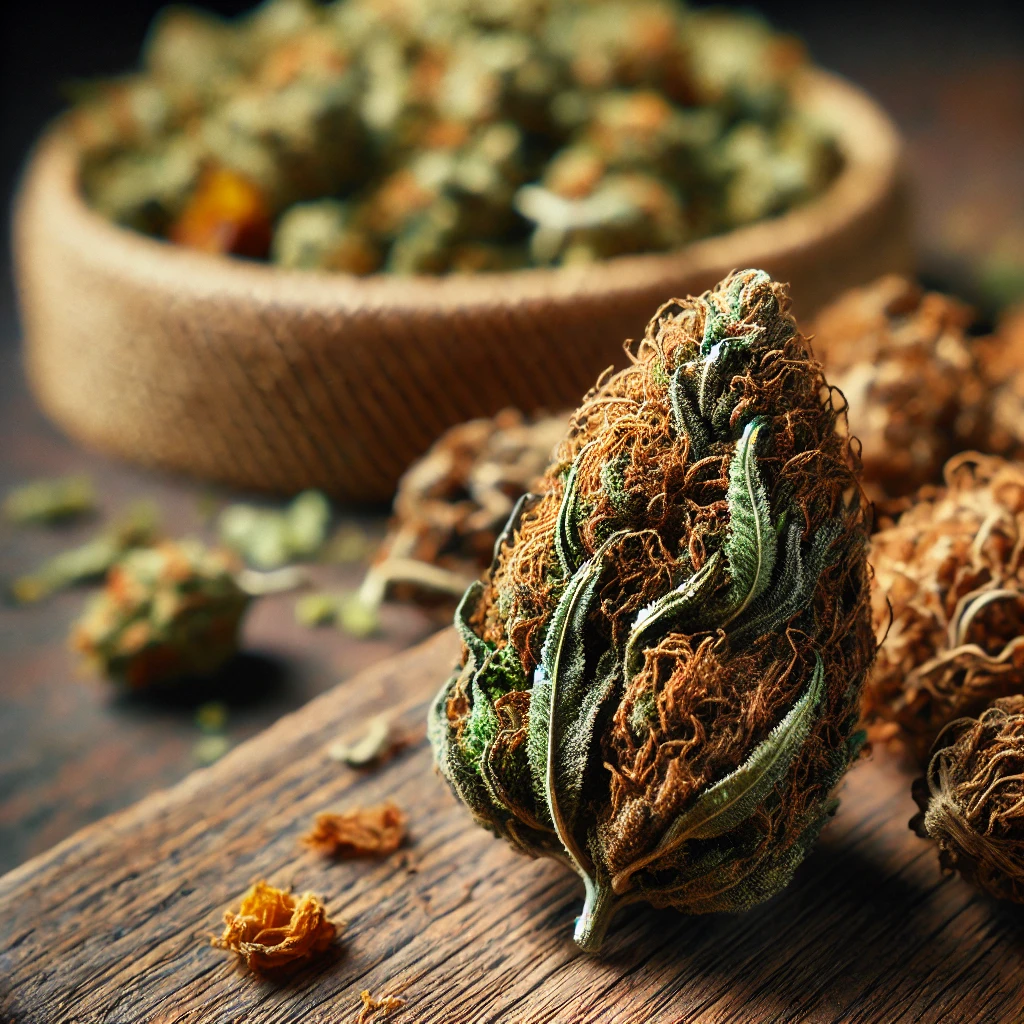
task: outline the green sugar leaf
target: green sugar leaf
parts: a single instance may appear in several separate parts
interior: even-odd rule
[[[638,613],[626,643],[624,661],[626,679],[631,680],[642,666],[644,650],[670,631],[680,631],[693,626],[697,622],[711,595],[720,582],[721,557],[720,552],[715,552],[697,573]]]
[[[838,555],[833,546],[841,531],[841,524],[837,519],[820,528],[809,546],[802,543],[802,524],[791,523],[787,531],[784,560],[778,566],[772,586],[749,607],[743,616],[738,616],[733,627],[728,633],[730,646],[736,650],[768,633],[778,631],[807,608],[813,598],[820,576]]]
[[[718,837],[742,824],[785,775],[802,746],[812,726],[816,709],[824,689],[824,668],[820,657],[816,655],[816,664],[806,691],[782,720],[742,765],[708,789],[670,825],[653,851],[636,861],[615,877],[615,890],[621,893],[634,873],[677,849],[683,842],[694,839],[706,840]]]
[[[470,584],[459,603],[454,616],[454,623],[461,639],[468,650],[474,668],[479,670],[494,647],[478,637],[469,621],[470,612],[478,605],[484,591],[484,583],[478,580]]]
[[[757,442],[767,430],[765,417],[757,417],[746,426],[730,465],[727,498],[730,511],[729,532],[724,548],[729,565],[731,580],[722,626],[726,625],[738,616],[765,590],[771,579],[776,559],[777,539],[773,526],[767,490],[762,480],[757,458]]]
[[[584,455],[594,442],[592,442],[579,451],[573,462],[566,479],[554,535],[555,550],[565,578],[570,577],[583,561],[586,553],[579,535],[579,524],[583,517],[577,490],[577,477]]]
[[[673,421],[677,435],[686,434],[690,441],[690,458],[695,461],[703,457],[710,447],[712,439],[708,425],[701,417],[694,389],[692,374],[692,363],[678,367],[673,373],[669,385],[669,395]]]
[[[537,670],[531,700],[527,747],[534,779],[543,782],[543,795],[560,841],[581,874],[586,874],[590,858],[574,838],[573,825],[591,755],[594,728],[601,705],[614,689],[619,675],[613,659],[603,659],[597,668],[607,674],[595,682],[587,676],[584,643],[584,630],[604,566],[604,557],[612,545],[628,533],[620,530],[606,540],[591,559],[583,564],[569,581],[551,618]]]

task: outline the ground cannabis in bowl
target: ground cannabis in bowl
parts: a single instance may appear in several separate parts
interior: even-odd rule
[[[514,512],[488,575],[468,589],[455,616],[463,641],[462,662],[441,689],[429,715],[429,732],[440,772],[477,821],[525,853],[562,858],[582,876],[587,894],[575,937],[584,949],[596,950],[617,907],[640,900],[692,913],[747,909],[785,886],[836,805],[831,793],[864,742],[858,727],[860,689],[874,653],[867,572],[865,507],[832,393],[789,312],[788,292],[762,272],[746,270],[699,298],[672,301],[658,311],[629,367],[599,384],[584,400],[540,488]]]
[[[922,810],[910,823],[915,832],[938,843],[943,869],[959,871],[964,878],[995,897],[1024,904],[1024,694],[998,698],[976,718],[962,718],[950,724],[939,737],[931,757],[927,777],[914,784],[914,796]]]
[[[807,62],[801,45],[750,15],[693,11],[672,0],[392,0],[271,0],[232,22],[177,5],[162,12],[150,32],[139,73],[84,88],[71,121],[85,154],[81,184],[92,206],[119,223],[199,249],[271,259],[286,266],[349,272],[438,273],[582,263],[628,253],[665,250],[777,214],[822,192],[838,170],[838,153],[828,133],[795,102],[796,83]]]
[[[132,692],[184,677],[207,675],[216,671],[237,651],[239,626],[250,599],[234,580],[232,560],[222,552],[207,549],[198,541],[185,540],[178,542],[164,541],[154,546],[132,550],[111,568],[104,589],[91,600],[72,630],[71,643],[97,672]]]
[[[939,732],[952,720],[979,714],[993,699],[1024,691],[1024,466],[992,456],[964,452],[950,460],[945,469],[946,487],[924,490],[918,501],[891,526],[872,537],[871,560],[875,575],[873,600],[876,631],[886,635],[865,693],[865,715],[870,722],[889,723],[923,765]]]

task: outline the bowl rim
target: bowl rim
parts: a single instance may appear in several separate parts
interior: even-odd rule
[[[794,84],[795,104],[831,131],[843,164],[826,191],[782,214],[690,243],[674,251],[624,255],[580,266],[536,267],[465,274],[400,276],[381,272],[361,277],[340,272],[283,268],[271,263],[200,252],[117,225],[87,204],[79,185],[81,150],[71,132],[67,114],[61,115],[45,130],[28,162],[16,200],[15,231],[30,190],[47,195],[53,213],[62,220],[64,239],[88,240],[90,263],[107,263],[131,280],[163,283],[170,290],[250,301],[260,296],[278,306],[331,309],[384,309],[429,315],[536,302],[569,302],[599,293],[607,300],[643,289],[663,289],[667,296],[681,277],[720,275],[722,268],[735,269],[736,254],[743,253],[745,265],[756,266],[782,260],[870,215],[880,196],[893,190],[901,176],[903,158],[901,137],[889,116],[860,88],[838,75],[813,66],[799,73]]]

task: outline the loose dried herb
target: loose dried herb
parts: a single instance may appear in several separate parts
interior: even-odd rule
[[[326,910],[318,898],[310,892],[298,897],[260,881],[253,885],[243,898],[238,911],[224,911],[225,929],[221,936],[212,940],[212,946],[234,951],[244,958],[249,968],[258,972],[284,967],[322,952],[332,944],[339,928],[327,918]]]
[[[656,314],[629,368],[595,386],[577,410],[554,463],[509,529],[484,580],[469,587],[456,614],[464,656],[429,712],[429,732],[440,772],[477,821],[525,853],[562,858],[583,878],[587,898],[575,937],[584,950],[597,949],[615,909],[639,899],[693,913],[747,909],[783,888],[837,804],[830,794],[864,742],[857,729],[860,690],[873,656],[866,551],[866,514],[840,412],[790,313],[788,292],[762,272],[745,270],[698,298],[671,301]]]
[[[94,511],[96,506],[96,491],[90,479],[80,475],[54,479],[44,479],[32,481],[11,490],[3,501],[2,512],[5,519],[18,525],[58,523],[84,516]]]
[[[459,0],[338,0],[323,4],[298,0],[270,0],[232,22],[176,5],[162,12],[148,35],[141,72],[84,89],[70,121],[85,152],[82,186],[92,206],[121,224],[212,251],[270,257],[284,266],[359,274],[475,272],[531,265],[578,264],[621,254],[671,248],[782,212],[824,191],[840,164],[834,140],[796,101],[806,57],[798,41],[775,33],[756,16],[690,10],[674,0],[548,0],[480,5]]]
[[[350,635],[359,638],[371,636],[380,630],[380,622],[377,607],[364,601],[359,593],[338,593],[316,592],[305,595],[298,600],[295,607],[295,618],[298,623],[311,628],[323,625],[334,625]]]
[[[849,431],[862,443],[863,481],[867,493],[885,509],[892,499],[912,494],[921,486],[939,482],[944,462],[956,452],[984,446],[989,436],[991,415],[989,388],[972,341],[965,333],[973,314],[964,304],[938,293],[923,293],[918,286],[903,278],[889,275],[864,288],[850,290],[818,316],[814,326],[814,347],[833,384],[842,391],[849,405]]]
[[[156,684],[194,675],[207,675],[216,671],[237,651],[239,626],[249,603],[249,597],[239,588],[232,575],[233,561],[226,553],[206,549],[199,541],[164,542],[153,547],[133,550],[111,568],[103,591],[92,599],[72,630],[71,642],[93,669],[128,690],[141,690]]]
[[[458,598],[475,575],[490,563],[497,539],[519,499],[541,478],[566,427],[568,414],[529,420],[516,410],[507,409],[490,419],[476,419],[449,429],[401,478],[395,500],[393,522],[360,591],[366,605],[380,604],[387,591],[401,598],[446,595]]]
[[[909,823],[917,833],[938,843],[943,870],[960,872],[965,879],[997,898],[1024,904],[1024,694],[997,699],[976,718],[964,718],[951,723],[938,737],[925,778],[915,782],[914,797],[922,811]]]
[[[374,857],[385,856],[397,850],[406,837],[407,817],[398,806],[390,802],[366,808],[357,808],[343,813],[322,813],[317,815],[314,827],[303,839],[304,844],[325,856],[343,859],[368,856]]]
[[[324,544],[331,518],[330,504],[322,493],[313,490],[301,493],[283,510],[240,504],[231,505],[222,512],[217,522],[220,540],[258,570],[274,570],[297,560],[313,557]]]
[[[158,515],[154,506],[147,502],[138,502],[125,517],[84,544],[52,557],[32,572],[14,580],[11,586],[11,596],[19,603],[25,604],[37,602],[58,591],[79,583],[91,581],[102,577],[125,552],[152,543],[157,533]]]
[[[946,487],[926,490],[895,525],[874,535],[870,557],[875,575],[873,602],[876,631],[880,637],[888,631],[865,693],[865,716],[871,722],[892,724],[922,764],[941,729],[956,718],[978,715],[993,699],[1024,690],[1024,466],[976,453],[966,453],[953,457],[945,468]]]
[[[373,717],[354,737],[347,737],[332,744],[328,749],[327,754],[332,760],[341,761],[353,767],[362,767],[384,759],[398,748],[402,741],[394,733],[390,718],[384,714]]]
[[[360,994],[362,1008],[356,1020],[356,1024],[372,1024],[376,1021],[382,1021],[406,1004],[406,1000],[395,996],[387,995],[378,998],[371,995],[370,990],[363,990]]]

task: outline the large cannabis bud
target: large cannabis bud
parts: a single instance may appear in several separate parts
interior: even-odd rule
[[[1024,690],[1024,467],[992,456],[964,453],[951,459],[945,469],[946,487],[924,494],[893,526],[874,535],[870,557],[875,571],[873,606],[877,633],[887,633],[865,694],[865,714],[869,720],[885,723],[907,742],[922,764],[941,729],[957,718],[977,715],[994,699]]]
[[[939,845],[941,865],[947,870],[956,870],[975,885],[998,898],[1024,903],[1024,694],[997,699],[976,718],[964,718],[950,724],[937,741],[926,777],[914,784],[914,796],[922,811],[910,823],[920,836],[933,839]]]
[[[440,771],[479,823],[526,853],[564,859],[585,881],[586,903],[575,936],[583,949],[596,950],[617,907],[640,900],[693,913],[747,909],[783,888],[836,806],[830,793],[860,749],[859,692],[874,651],[868,603],[865,511],[830,390],[790,314],[786,288],[753,270],[733,275],[703,297],[671,301],[655,315],[630,367],[602,382],[585,398],[537,494],[524,497],[510,519],[487,577],[468,589],[455,616],[464,644],[462,663],[441,690],[430,713],[429,731]]]

